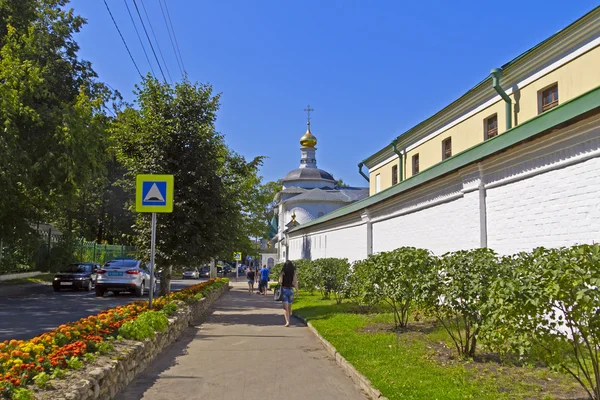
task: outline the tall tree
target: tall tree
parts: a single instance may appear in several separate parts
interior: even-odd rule
[[[170,277],[170,267],[197,265],[216,256],[233,250],[235,241],[243,239],[244,216],[242,212],[245,199],[242,194],[246,185],[252,185],[261,162],[260,157],[249,163],[226,146],[223,136],[216,131],[214,125],[219,104],[219,95],[214,95],[211,86],[190,82],[186,79],[173,85],[162,83],[149,75],[136,89],[137,108],[129,107],[119,114],[112,128],[112,142],[117,158],[127,168],[128,188],[132,192],[135,175],[143,173],[160,174],[173,174],[175,178],[174,213],[162,214],[158,219],[157,252],[156,256],[157,264],[164,269],[162,290],[166,291]],[[150,215],[138,214],[136,218],[135,230],[138,235],[140,248],[147,253],[150,242]]]
[[[0,138],[0,187],[4,188],[0,200],[0,242],[37,241],[30,228],[30,224],[41,221],[58,222],[68,234],[78,226],[77,205],[82,188],[102,173],[106,119],[101,109],[111,94],[103,84],[96,82],[96,76],[90,64],[77,58],[79,48],[73,37],[86,21],[67,8],[67,0],[21,0],[17,1],[0,1],[0,120],[2,127]]]

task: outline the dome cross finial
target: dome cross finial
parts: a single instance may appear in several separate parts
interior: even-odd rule
[[[305,107],[304,111],[307,113],[307,125],[310,125],[311,113],[314,109],[310,107],[310,104],[308,104],[306,109]]]

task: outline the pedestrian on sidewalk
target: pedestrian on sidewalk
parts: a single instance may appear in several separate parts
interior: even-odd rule
[[[265,264],[263,267],[260,271],[260,278],[261,278],[259,287],[259,291],[264,295],[268,294],[267,293],[269,278],[270,271]]]
[[[250,268],[247,272],[248,286],[249,294],[251,294],[253,293],[255,277],[255,273],[253,269]]]
[[[279,279],[279,283],[282,285],[284,315],[286,323],[285,322],[285,327],[289,327],[292,310],[292,306],[294,295],[294,288],[297,296],[298,294],[298,285],[295,268],[294,264],[289,260],[284,263]]]

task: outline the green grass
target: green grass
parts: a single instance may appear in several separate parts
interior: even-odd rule
[[[577,390],[577,386],[565,376],[542,368],[537,369],[508,366],[496,363],[477,363],[447,359],[440,352],[446,355],[453,353],[444,347],[450,341],[446,332],[429,324],[429,329],[421,331],[411,330],[401,333],[392,332],[389,328],[393,321],[391,313],[367,314],[355,313],[356,307],[349,303],[338,305],[332,300],[322,300],[320,294],[311,295],[302,291],[294,305],[294,312],[308,319],[319,332],[351,363],[375,385],[389,399],[550,399],[555,397],[549,394],[558,390],[562,395],[566,391]]]
[[[20,278],[4,281],[0,281],[0,285],[18,285],[36,283],[48,282],[52,282],[53,278],[55,274],[51,273],[44,273],[42,274],[28,278]]]

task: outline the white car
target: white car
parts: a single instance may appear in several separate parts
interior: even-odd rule
[[[200,273],[198,269],[196,268],[194,269],[185,270],[183,273],[182,278],[183,279],[199,279],[200,277]]]
[[[123,292],[135,293],[138,297],[144,296],[150,289],[150,278],[149,265],[144,264],[141,260],[123,259],[116,259],[106,263],[101,269],[97,271],[97,280],[95,288],[96,296],[102,297],[106,291],[110,291],[116,294]],[[157,285],[155,280],[153,291],[155,294]]]

